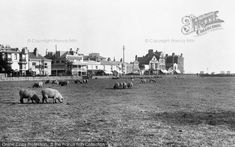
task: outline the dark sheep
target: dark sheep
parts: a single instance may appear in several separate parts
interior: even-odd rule
[[[43,82],[38,82],[33,84],[33,88],[42,88],[43,86]]]
[[[50,80],[46,80],[45,83],[46,84],[50,84],[52,82]]]
[[[59,84],[58,80],[54,80],[50,83],[55,84]]]
[[[64,86],[68,85],[69,81],[59,81],[59,85]]]
[[[120,83],[116,82],[113,87],[115,89],[119,89],[120,85],[119,87]]]
[[[141,83],[146,83],[147,81],[147,79],[141,79]]]
[[[132,82],[128,82],[127,84],[127,88],[132,88],[133,87],[133,83]]]
[[[21,89],[19,92],[20,98],[20,102],[23,103],[24,103],[23,99],[28,99],[28,103],[31,99],[32,103],[36,103],[34,102],[39,103],[40,101],[40,100],[38,96],[35,91],[34,91],[27,89]]]
[[[154,79],[150,79],[149,81],[150,83],[153,82],[155,83],[157,81]]]
[[[75,85],[76,84],[80,81],[76,79],[77,80],[74,80]]]
[[[78,79],[77,78],[74,82],[77,84],[78,83],[83,84],[83,81]]]

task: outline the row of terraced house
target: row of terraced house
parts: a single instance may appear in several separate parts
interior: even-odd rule
[[[47,52],[45,56],[40,55],[37,48],[34,49],[33,52],[29,52],[29,51],[26,47],[21,49],[15,48],[11,48],[10,46],[6,46],[0,45],[0,73],[6,72],[6,67],[3,65],[8,65],[14,73],[18,73],[18,75],[22,76],[30,74],[31,75],[44,75],[61,76],[70,75],[74,76],[93,75],[104,75],[141,74],[171,74],[178,73],[176,74],[184,73],[184,60],[183,55],[175,55],[174,53],[171,55],[166,55],[162,52],[154,51],[151,48],[145,56],[139,57],[136,54],[134,61],[129,63],[123,62],[121,58],[118,62],[117,60],[103,57],[98,53],[90,53],[89,55],[85,55],[78,52],[79,50],[75,50],[71,49],[67,51],[63,51]]]

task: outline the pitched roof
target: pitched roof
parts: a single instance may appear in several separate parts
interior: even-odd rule
[[[79,60],[77,61],[82,60],[82,56],[77,56],[71,55],[67,55],[66,58],[68,60]]]
[[[33,52],[29,52],[29,59],[33,59],[44,60],[51,60],[49,59],[48,59],[39,54],[38,55],[37,57]]]
[[[149,64],[149,61],[151,61],[154,55],[158,61],[162,52],[155,51],[157,52],[153,52],[149,53],[142,57],[138,57],[138,59],[136,60],[138,60],[140,64]]]
[[[0,48],[0,52],[4,52],[13,53],[17,53],[18,52],[19,54],[20,50],[17,48]]]
[[[101,60],[101,64],[104,65],[118,65],[122,62],[116,61],[109,61]]]

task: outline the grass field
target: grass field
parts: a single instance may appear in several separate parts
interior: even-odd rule
[[[71,82],[68,86],[53,85],[49,84],[44,86],[58,89],[66,100],[61,104],[52,104],[52,99],[49,99],[50,103],[46,104],[33,104],[29,103],[23,104],[19,104],[19,88],[25,88],[32,87],[33,82],[0,82],[0,141],[99,141],[105,141],[111,146],[152,146],[216,146],[220,147],[225,146],[235,146],[235,78],[211,78],[189,77],[182,77],[178,79],[168,77],[158,78],[156,83],[150,83],[140,84],[140,79],[135,79],[133,89],[127,89],[117,90],[111,89],[116,81],[129,81],[126,79],[96,79],[90,80],[87,85],[75,84]],[[40,88],[35,88],[41,99]]]

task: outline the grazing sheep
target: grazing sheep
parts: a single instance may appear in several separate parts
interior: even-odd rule
[[[59,81],[59,85],[63,86],[68,85],[69,81]]]
[[[54,80],[50,83],[55,84],[59,84],[58,80]]]
[[[122,83],[122,88],[125,89],[127,88],[127,83],[125,82]]]
[[[38,82],[33,84],[33,88],[42,88],[43,86],[43,82]]]
[[[132,82],[128,82],[127,84],[127,88],[132,88],[133,87],[133,83]]]
[[[78,79],[77,78],[74,82],[77,84],[78,83],[83,84],[83,81],[82,81]]]
[[[58,90],[50,88],[46,88],[41,91],[43,99],[42,97],[42,103],[44,103],[44,100],[47,104],[47,99],[49,98],[53,98],[53,103],[56,103],[56,99],[58,99],[58,100],[61,104],[63,102],[63,98],[61,94],[60,94]]]
[[[148,81],[145,79],[141,79],[141,83],[146,83]]]
[[[149,81],[150,83],[153,82],[154,82],[155,84],[156,80],[151,78]]]
[[[115,89],[119,89],[119,87],[120,83],[116,82],[113,87]]]
[[[83,83],[87,84],[88,83],[88,79],[83,79]]]
[[[80,81],[76,79],[77,80],[74,80],[75,85],[76,84]]]
[[[50,80],[46,80],[45,83],[46,84],[52,83],[51,82]]]
[[[24,103],[23,99],[25,98],[28,99],[28,102],[31,100],[33,104],[34,102],[39,103],[40,101],[40,100],[38,96],[35,91],[34,91],[27,89],[21,89],[19,92],[20,98],[20,102],[23,103]]]
[[[117,89],[123,89],[123,83],[121,83],[123,82],[119,83],[119,88]]]

